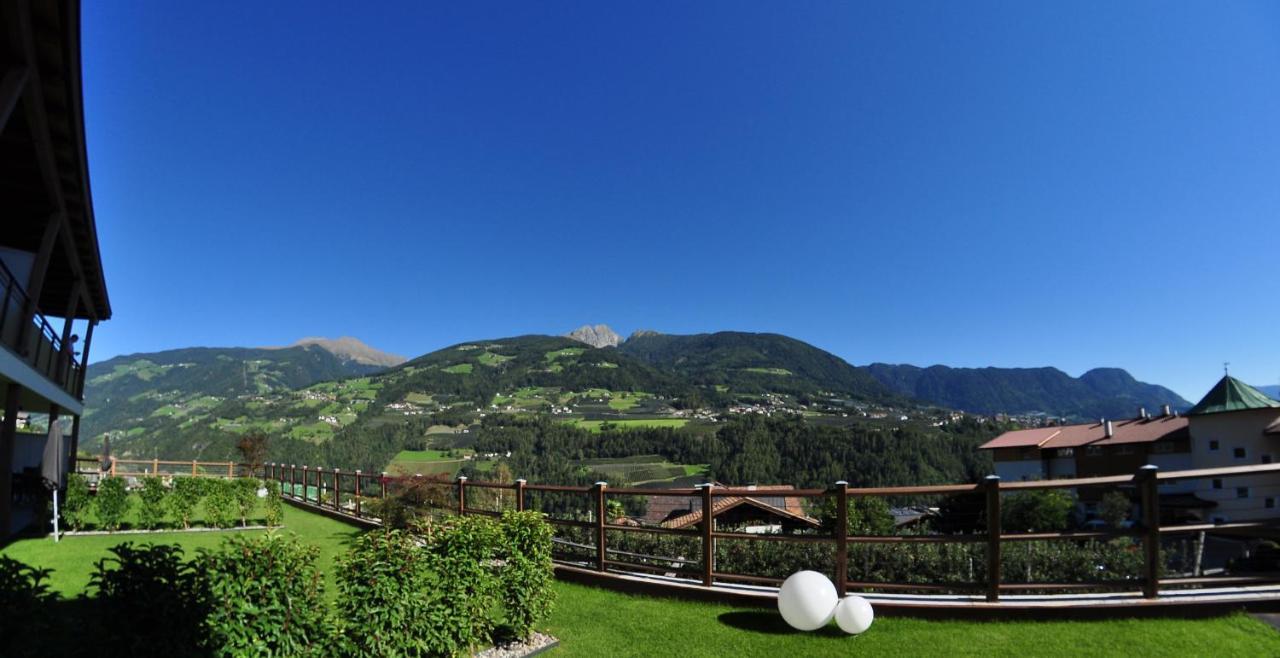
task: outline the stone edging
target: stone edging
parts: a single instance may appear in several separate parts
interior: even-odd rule
[[[113,531],[100,530],[78,531],[61,531],[60,537],[91,536],[113,536],[182,533],[215,532],[262,530],[268,530],[273,528],[265,525],[252,525],[250,526],[235,526],[228,528],[199,527],[184,529],[180,528],[174,529],[159,529],[153,530],[137,529]],[[275,528],[284,528],[283,524]]]

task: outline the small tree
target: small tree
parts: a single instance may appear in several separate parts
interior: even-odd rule
[[[208,480],[205,484],[205,496],[203,502],[206,522],[211,526],[217,528],[226,528],[233,525],[233,520],[237,507],[236,495],[234,489],[234,485],[231,481],[219,480]]]
[[[261,472],[269,447],[269,437],[261,431],[254,430],[247,433],[238,440],[236,447],[240,454],[242,463],[249,469],[248,477],[257,477]]]
[[[283,516],[283,506],[280,487],[273,483],[267,487],[268,493],[264,503],[264,513],[266,524],[270,527],[277,527],[282,524]]]
[[[435,577],[431,570],[430,557],[413,536],[403,531],[390,529],[365,533],[357,538],[354,545],[338,563],[339,615],[344,622],[344,638],[349,644],[348,653],[364,656],[420,656],[433,654],[432,636],[439,619],[447,616],[445,611],[432,608],[437,602],[434,592]]]
[[[1099,502],[1098,509],[1099,517],[1110,527],[1119,529],[1128,516],[1132,505],[1128,496],[1118,491],[1112,491],[1104,495]]]
[[[109,531],[113,531],[119,528],[130,506],[130,501],[124,479],[119,477],[106,477],[100,480],[94,506],[97,517],[103,528]]]
[[[140,525],[146,529],[156,529],[163,523],[166,513],[166,499],[168,491],[160,477],[144,477],[142,481],[142,486],[139,496],[140,501],[139,514]]]
[[[204,495],[204,481],[194,477],[175,477],[173,489],[167,500],[168,506],[173,516],[181,522],[184,529],[190,528],[192,516]]]
[[[249,517],[256,508],[258,498],[257,494],[260,484],[258,480],[250,478],[240,478],[233,481],[233,492],[242,527],[247,527]]]
[[[1008,496],[1004,502],[1002,523],[1008,531],[1050,532],[1067,530],[1075,503],[1074,499],[1068,492],[1058,489],[1034,489]]]
[[[543,622],[550,613],[554,600],[554,569],[551,557],[553,530],[540,513],[531,511],[522,512],[506,511],[502,517],[501,555],[505,562],[500,578],[501,582],[500,590],[508,622],[517,638],[527,638],[538,624]]]
[[[133,656],[165,656],[188,655],[199,643],[199,627],[204,608],[197,573],[182,558],[182,548],[165,544],[135,547],[127,542],[109,549],[113,557],[98,560],[89,585],[98,590],[95,599],[103,622],[104,640],[114,653]]]
[[[300,543],[296,538],[269,533],[259,537],[232,536],[216,551],[202,550],[195,561],[196,570],[200,573],[209,605],[203,624],[204,645],[214,656],[328,656],[331,627],[323,594],[321,575],[316,567],[319,549]]]
[[[87,522],[87,518],[93,502],[88,481],[84,476],[78,473],[73,473],[68,476],[66,492],[66,499],[63,503],[61,512],[68,525],[74,530],[82,530]]]

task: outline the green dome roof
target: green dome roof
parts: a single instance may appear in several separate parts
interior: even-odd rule
[[[1255,409],[1280,408],[1280,401],[1276,401],[1254,388],[1228,375],[1223,377],[1193,408],[1188,411],[1188,415],[1197,415]]]

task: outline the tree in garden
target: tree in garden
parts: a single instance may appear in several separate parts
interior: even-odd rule
[[[77,472],[68,475],[66,491],[66,497],[61,510],[63,517],[72,530],[80,530],[84,528],[87,521],[87,517],[92,505],[92,500],[89,484],[86,478]]]
[[[258,497],[259,481],[252,478],[239,478],[231,481],[237,510],[241,519],[241,527],[247,527],[249,517],[253,512],[257,504]]]
[[[248,476],[255,477],[262,473],[264,463],[269,447],[269,437],[263,432],[254,429],[242,436],[237,442],[236,447],[241,456],[241,460],[248,470]]]
[[[550,613],[554,600],[553,580],[554,572],[551,556],[553,530],[540,513],[507,511],[503,514],[501,526],[502,534],[501,555],[505,563],[500,575],[500,589],[507,620],[517,637],[526,638],[532,633],[536,625],[543,622]]]
[[[344,622],[343,638],[349,645],[347,653],[364,656],[430,656],[435,645],[431,639],[446,616],[433,609],[436,599],[434,588],[436,577],[431,568],[430,557],[414,536],[400,530],[388,529],[366,533],[358,537],[349,551],[338,563],[339,615]]]
[[[156,529],[163,523],[166,513],[166,499],[168,491],[160,477],[143,477],[142,482],[142,487],[139,493],[139,517],[140,525],[146,529]]]
[[[1132,506],[1132,502],[1127,495],[1118,491],[1112,491],[1104,495],[1098,503],[1098,517],[1111,528],[1120,528],[1128,516]]]
[[[1002,522],[1004,530],[1016,532],[1059,532],[1067,529],[1075,506],[1075,499],[1066,490],[1056,489],[1033,489],[1010,495],[1003,500],[1002,508],[1003,514]]]
[[[119,528],[130,506],[130,501],[124,479],[119,477],[105,477],[100,480],[94,503],[94,509],[98,520],[106,530],[113,531]]]
[[[266,524],[270,527],[277,527],[282,524],[283,514],[283,505],[279,486],[273,484],[267,487],[268,491],[266,499],[264,501],[264,515]]]
[[[173,489],[167,500],[168,507],[173,516],[181,522],[184,529],[191,527],[191,520],[195,510],[204,495],[204,481],[195,477],[179,477],[174,480]]]
[[[237,509],[237,502],[233,481],[210,479],[205,484],[205,494],[203,505],[206,520],[209,525],[216,528],[226,528],[231,526]]]

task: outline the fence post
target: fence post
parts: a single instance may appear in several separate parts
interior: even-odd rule
[[[291,464],[290,467],[289,479],[290,485],[290,496],[297,499],[297,464]]]
[[[355,472],[354,497],[354,504],[355,514],[357,518],[361,518],[361,470],[357,469]]]
[[[116,474],[116,467],[117,459],[113,455],[110,459],[110,476],[115,478]]]
[[[835,483],[837,501],[836,512],[836,556],[835,583],[838,596],[842,599],[847,595],[848,547],[848,481],[840,480]]]
[[[467,480],[467,476],[458,476],[457,481],[458,513],[460,516],[465,515],[465,485]]]
[[[606,559],[606,539],[605,518],[606,514],[605,493],[607,482],[599,481],[595,483],[595,507],[597,563],[597,570],[603,572],[607,570]]]
[[[380,482],[381,494],[381,500],[385,503],[387,496],[387,492],[388,476],[387,472],[381,472]]]
[[[191,473],[192,477],[197,476],[197,462],[196,460],[192,460]]]
[[[228,479],[234,478],[234,462],[227,462],[227,475]]]
[[[1158,466],[1148,464],[1141,467],[1135,476],[1135,480],[1139,486],[1141,497],[1141,509],[1144,532],[1143,538],[1145,574],[1143,593],[1145,598],[1158,598],[1159,583],[1160,551],[1160,528],[1157,480]]]
[[[157,477],[159,473],[158,468],[159,464],[158,462],[158,458],[153,458],[153,462],[152,475]]]
[[[335,466],[333,476],[333,487],[334,509],[336,511],[340,511],[340,496],[341,492],[340,485],[340,469]]]
[[[702,514],[703,518],[702,527],[702,585],[709,587],[713,585],[714,561],[714,539],[712,535],[714,530],[713,509],[712,483],[708,482],[701,485],[702,493]]]
[[[515,481],[515,492],[516,498],[515,505],[517,513],[525,510],[524,496],[525,490],[526,480],[522,478]]]
[[[984,480],[982,486],[986,494],[987,532],[987,571],[988,589],[986,597],[988,601],[998,601],[999,597],[1001,574],[1001,536],[1002,532],[1000,488],[1000,478],[995,475],[988,475]]]
[[[309,473],[307,465],[302,465],[302,500],[305,502],[309,502],[308,492],[309,482]]]

